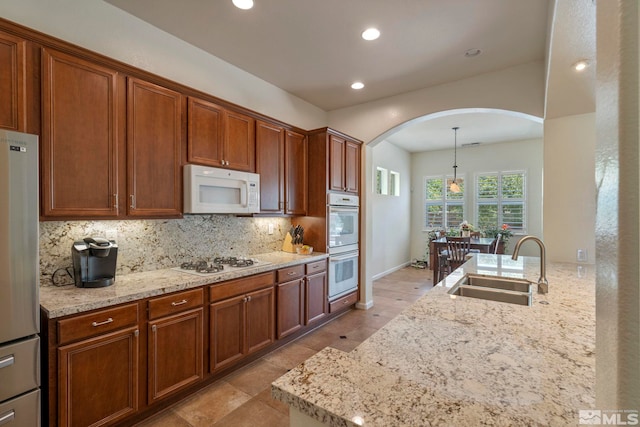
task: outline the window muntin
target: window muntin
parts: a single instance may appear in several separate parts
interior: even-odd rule
[[[453,179],[452,177],[438,176],[435,177],[425,177],[424,203],[425,209],[424,224],[426,229],[445,229],[456,228],[463,221],[465,212],[464,199],[464,177],[457,177],[456,181],[462,190],[458,193],[453,193],[448,189]]]
[[[522,232],[526,231],[526,173],[522,171],[511,171],[507,172],[497,172],[478,175],[476,181],[476,224],[480,229],[498,228],[503,224],[508,224],[513,231]]]

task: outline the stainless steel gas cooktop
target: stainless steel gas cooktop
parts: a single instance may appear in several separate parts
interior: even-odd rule
[[[217,257],[210,259],[200,259],[188,261],[183,263],[179,267],[171,268],[174,270],[186,273],[202,276],[207,276],[246,269],[270,264],[270,262],[262,261],[254,258],[244,257]]]

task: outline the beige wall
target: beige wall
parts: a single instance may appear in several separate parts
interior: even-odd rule
[[[594,113],[548,120],[544,121],[544,212],[543,216],[544,228],[544,239],[549,260],[563,262],[576,262],[577,249],[587,249],[588,264],[595,264],[595,216],[596,210],[595,153],[596,130]]]
[[[325,126],[327,121],[326,112],[226,62],[172,36],[101,0],[21,0],[0,2],[0,17],[70,42],[210,94],[304,129],[313,129]]]

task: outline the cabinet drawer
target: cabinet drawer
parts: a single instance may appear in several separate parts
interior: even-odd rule
[[[303,277],[305,273],[305,265],[298,265],[294,266],[277,270],[277,283],[286,282],[293,280]]]
[[[326,271],[327,265],[327,264],[326,260],[323,260],[319,261],[313,262],[306,264],[306,274],[309,275],[324,271]]]
[[[60,345],[74,341],[102,334],[126,327],[133,326],[138,324],[138,304],[131,304],[107,309],[58,321],[57,325],[58,329],[58,340]]]
[[[329,304],[329,312],[332,313],[339,311],[348,307],[356,303],[357,301],[357,292],[353,292],[338,299],[334,301]]]
[[[149,319],[154,319],[168,315],[177,313],[203,305],[203,289],[201,288],[191,290],[174,293],[162,297],[154,298],[148,301]]]
[[[269,272],[234,280],[226,281],[219,284],[211,285],[209,288],[209,292],[210,296],[209,301],[212,302],[231,297],[244,294],[270,286],[274,285],[274,276],[273,272]]]

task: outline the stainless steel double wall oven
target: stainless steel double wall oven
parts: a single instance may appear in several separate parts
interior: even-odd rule
[[[330,193],[328,197],[329,257],[329,300],[333,300],[354,291],[358,286],[359,273],[358,264],[359,252],[358,248],[359,240],[359,196]]]

